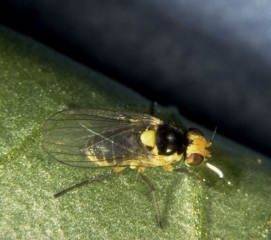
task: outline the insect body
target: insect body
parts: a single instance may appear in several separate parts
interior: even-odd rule
[[[155,193],[155,188],[147,177],[141,173],[148,167],[155,167],[159,166],[170,172],[186,172],[186,170],[180,169],[175,169],[172,164],[179,161],[183,158],[185,159],[185,164],[189,166],[198,165],[206,162],[206,158],[211,156],[210,152],[205,148],[211,147],[211,140],[207,141],[200,130],[191,128],[184,132],[174,126],[164,123],[160,120],[150,115],[130,112],[95,109],[73,109],[62,111],[54,115],[45,122],[43,129],[43,146],[44,150],[59,162],[76,167],[88,168],[103,167],[114,167],[114,169],[98,176],[91,178],[55,194],[55,198],[75,188],[88,183],[99,180],[111,174],[120,172],[127,167],[136,168],[139,174],[149,187],[153,194],[159,224],[162,229],[162,222],[158,203]],[[222,178],[223,174],[220,170],[208,163],[205,165],[214,171]]]

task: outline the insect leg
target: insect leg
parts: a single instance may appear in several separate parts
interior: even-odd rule
[[[155,187],[154,186],[147,177],[142,174],[142,173],[144,170],[144,168],[139,168],[138,171],[139,174],[142,179],[143,179],[150,189],[152,193],[153,197],[156,210],[159,227],[162,229],[163,228],[162,224],[162,220],[159,206],[155,191],[156,191]]]
[[[164,169],[170,172],[179,172],[184,173],[197,180],[204,184],[206,187],[210,187],[210,185],[199,177],[193,173],[192,173],[185,169],[180,168],[176,169],[171,165],[170,164],[162,167],[164,168]]]
[[[82,182],[76,184],[59,192],[54,195],[55,198],[60,196],[74,189],[82,186],[89,183],[100,180],[111,174],[115,173],[113,168],[113,170],[103,173],[97,176],[95,176]]]

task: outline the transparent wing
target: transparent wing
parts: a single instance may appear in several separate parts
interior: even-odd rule
[[[120,166],[126,166],[125,160],[133,160],[148,159],[150,154],[147,148],[140,143],[140,134],[147,129],[162,123],[160,120],[149,115],[137,113],[96,109],[71,109],[58,112],[46,121],[43,127],[43,149],[50,155],[58,161],[65,164],[78,167]]]

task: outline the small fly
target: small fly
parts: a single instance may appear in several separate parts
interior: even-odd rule
[[[86,168],[109,167],[113,167],[113,169],[102,174],[91,178],[70,187],[54,195],[57,197],[73,189],[92,182],[100,180],[111,174],[118,173],[129,167],[136,170],[151,190],[154,200],[159,225],[162,229],[162,220],[154,186],[151,182],[143,173],[146,168],[151,167],[163,167],[166,171],[173,172],[184,172],[203,182],[199,177],[183,169],[175,169],[172,164],[183,159],[187,166],[195,166],[203,164],[218,174],[220,178],[224,177],[222,172],[217,168],[206,161],[212,155],[206,148],[211,147],[213,136],[208,142],[200,130],[195,128],[190,128],[184,131],[170,124],[164,124],[161,120],[150,115],[125,111],[117,111],[97,109],[71,109],[59,112],[55,114],[46,121],[43,127],[43,148],[47,153],[61,163],[76,167]]]

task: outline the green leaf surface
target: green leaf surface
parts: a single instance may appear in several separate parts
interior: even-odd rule
[[[53,194],[76,183],[109,170],[107,169],[80,169],[63,165],[48,156],[41,148],[42,126],[46,119],[66,106],[79,107],[87,107],[134,110],[147,113],[150,103],[134,92],[95,72],[29,39],[0,26],[0,140],[0,178],[1,184],[0,239],[232,239],[271,239],[271,160],[217,134],[210,149],[213,156],[209,161],[224,172],[225,180],[219,179],[216,174],[204,167],[188,169],[212,185],[208,189],[200,182],[184,174],[167,172],[160,168],[146,169],[145,174],[155,186],[165,229],[161,230],[157,226],[156,214],[151,193],[134,169],[128,169],[98,182],[82,187],[55,199]],[[158,108],[155,114],[164,120],[182,121],[185,125],[199,127],[174,113],[169,109]],[[208,139],[213,133],[202,129]],[[185,167],[182,161],[176,167]]]

